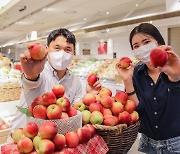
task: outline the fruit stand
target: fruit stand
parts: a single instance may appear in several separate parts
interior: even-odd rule
[[[120,89],[113,91],[103,85],[98,94],[88,93],[85,92],[81,100],[72,104],[68,98],[64,95],[66,91],[65,87],[60,84],[55,84],[50,91],[44,93],[33,100],[27,108],[24,108],[17,106],[18,111],[27,116],[28,122],[21,128],[16,128],[15,130],[11,130],[8,124],[4,125],[4,130],[0,132],[4,139],[1,144],[5,143],[7,144],[1,146],[1,154],[18,153],[39,153],[43,154],[60,153],[62,152],[67,153],[84,153],[84,152],[92,154],[97,153],[97,154],[114,153],[127,153],[135,141],[137,137],[139,125],[139,116],[135,109],[137,104],[131,100],[128,100],[128,94],[123,91],[123,86],[118,85]],[[97,76],[98,72],[97,70],[84,77],[86,82],[92,87],[98,80],[102,81],[104,79]],[[107,68],[107,63],[109,63],[111,67],[115,68],[116,61],[107,61],[101,64],[97,60],[93,66]],[[120,61],[121,67],[125,69],[130,66],[131,60],[126,58],[122,62]],[[6,142],[7,138],[10,138],[8,144]],[[3,68],[3,72],[9,72]],[[92,61],[87,63],[92,65]],[[86,63],[84,63],[86,67]]]

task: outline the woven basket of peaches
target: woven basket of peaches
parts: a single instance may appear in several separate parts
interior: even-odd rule
[[[96,153],[105,154],[108,150],[108,148],[102,137],[96,135],[95,129],[93,125],[87,124],[82,127],[82,113],[74,108],[71,104],[68,98],[64,97],[65,90],[64,86],[58,84],[53,87],[52,91],[44,93],[42,96],[35,98],[33,102],[26,108],[17,107],[19,111],[27,115],[28,119],[27,124],[24,125],[23,128],[18,128],[12,131],[11,136],[15,144],[8,145],[12,148],[10,152],[8,148],[4,147],[4,151],[7,153],[13,153],[12,150],[15,150],[21,153],[39,153],[43,154],[62,153],[86,153],[92,154]]]
[[[110,89],[103,87],[100,91],[98,95],[95,95],[91,93],[88,93],[83,96],[82,101],[78,102],[75,103],[74,106],[76,109],[82,112],[82,120],[83,124],[87,124],[89,123],[93,124],[96,129],[96,133],[102,137],[108,146],[109,150],[110,151],[107,152],[116,154],[119,153],[126,153],[129,151],[136,139],[138,134],[139,124],[139,116],[137,112],[135,111],[136,105],[136,103],[131,100],[128,100],[128,96],[125,92],[121,91],[117,92],[115,96],[113,97]],[[93,81],[96,82],[96,77],[93,77],[92,83],[93,85]]]
[[[22,108],[17,106],[18,110],[23,113],[27,115],[28,119],[28,122],[34,122],[40,127],[43,123],[48,122],[52,122],[56,124],[58,128],[58,133],[66,135],[65,134],[68,132],[77,130],[77,129],[82,127],[82,116],[81,112],[75,109],[71,104],[68,98],[64,96],[65,90],[64,86],[59,84],[56,84],[52,89],[52,91],[44,93],[43,95],[36,98],[30,104],[28,108]]]

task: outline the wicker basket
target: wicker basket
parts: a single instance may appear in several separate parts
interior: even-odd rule
[[[125,124],[120,124],[116,126],[110,127],[112,126],[98,125],[94,125],[96,129],[96,133],[101,136],[102,136],[104,140],[108,146],[109,150],[108,153],[111,154],[125,154],[129,151],[136,139],[138,134],[139,125],[140,125],[138,121],[137,123],[133,124],[129,126],[128,126]]]
[[[38,126],[39,128],[43,123],[47,122],[51,122],[55,123],[58,127],[58,133],[66,135],[65,134],[68,132],[72,131],[76,131],[77,129],[82,127],[82,115],[80,111],[78,111],[78,114],[72,117],[62,119],[54,120],[45,120],[39,119],[32,117],[28,117],[28,122],[35,122]]]
[[[21,88],[19,83],[14,83],[8,82],[10,83],[1,84],[0,87],[0,102],[12,101],[20,99],[21,92]]]

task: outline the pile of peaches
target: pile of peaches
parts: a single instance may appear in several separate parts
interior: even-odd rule
[[[128,99],[128,94],[122,91],[117,92],[115,96],[113,98],[111,90],[105,87],[102,87],[98,95],[93,94],[91,93],[87,93],[83,96],[82,101],[77,102],[74,104],[74,108],[82,112],[82,120],[83,124],[100,124],[110,126],[114,126],[118,124],[125,124],[129,125],[134,123],[138,121],[139,120],[139,116],[137,112],[135,111],[136,107],[136,103],[133,101]],[[98,79],[97,75],[92,74],[87,78],[88,84],[93,85]]]
[[[87,143],[95,134],[95,128],[91,125],[88,124],[83,126],[84,127],[80,128],[76,131],[69,132],[64,135],[58,133],[58,129],[56,124],[52,122],[47,122],[43,123],[40,127],[34,122],[29,122],[22,128],[18,128],[13,131],[11,135],[12,138],[17,145],[18,151],[21,153],[29,153],[33,154],[37,153],[44,154],[51,154],[55,152],[60,151],[65,148],[74,148],[81,144]]]
[[[39,97],[35,98],[33,102],[31,103],[29,107],[29,111],[34,118],[44,119],[45,120],[49,120],[62,119],[70,117],[77,115],[77,110],[73,107],[72,107],[70,102],[68,98],[66,97],[64,97],[65,89],[63,85],[58,84],[53,87],[51,92],[47,92],[42,95],[42,97]]]

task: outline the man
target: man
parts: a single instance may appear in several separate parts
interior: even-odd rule
[[[59,29],[52,31],[49,35],[47,39],[47,53],[45,57],[41,60],[37,61],[32,59],[28,50],[21,54],[20,57],[21,65],[23,70],[22,81],[22,88],[23,90],[21,95],[20,104],[21,107],[28,107],[35,98],[41,96],[46,92],[51,91],[53,86],[56,84],[62,84],[65,88],[65,95],[70,101],[72,103],[79,101],[82,97],[82,89],[81,84],[78,78],[72,75],[70,71],[67,68],[73,58],[73,56],[75,53],[75,45],[76,41],[75,37],[69,30],[65,29]],[[18,127],[22,127],[23,125],[27,123],[27,117],[18,111],[17,112],[16,116],[12,123],[12,130]],[[93,86],[88,86],[87,92],[96,92],[101,89],[101,85],[98,80]],[[46,58],[49,60],[46,62]]]

